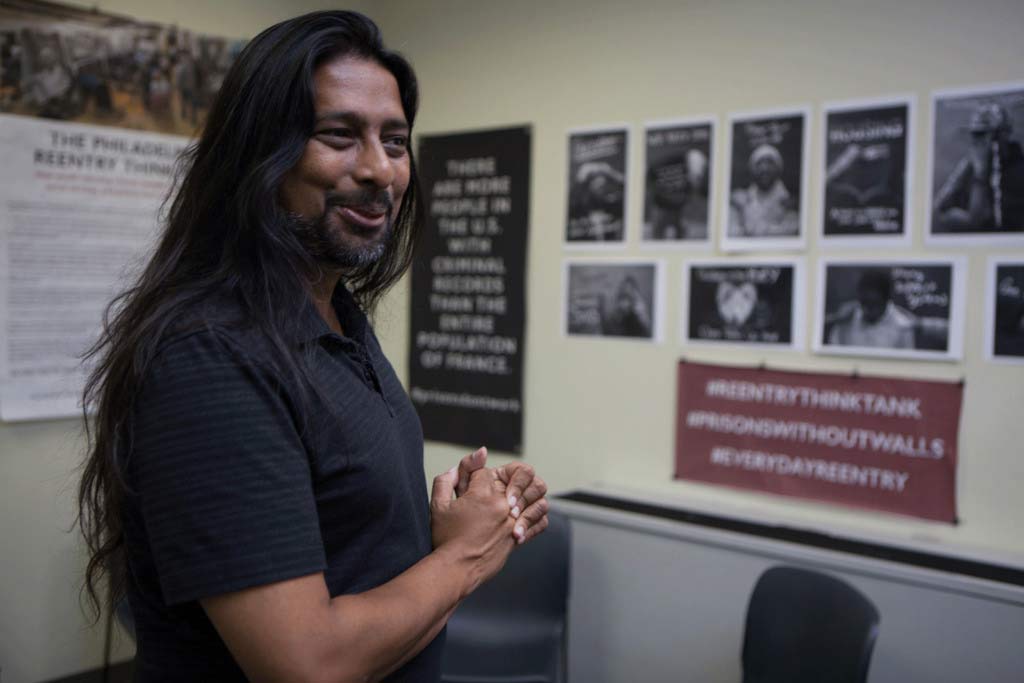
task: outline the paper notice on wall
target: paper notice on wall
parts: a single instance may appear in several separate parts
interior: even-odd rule
[[[0,114],[0,331],[0,418],[10,421],[79,415],[85,368],[81,355],[98,336],[104,309],[116,293],[126,286],[155,235],[159,208],[172,184],[175,160],[188,143],[188,138]]]

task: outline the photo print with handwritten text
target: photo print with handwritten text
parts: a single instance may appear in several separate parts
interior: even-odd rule
[[[956,352],[952,339],[962,331],[953,328],[957,322],[952,313],[963,304],[955,300],[954,278],[955,271],[953,262],[909,260],[905,262],[880,261],[876,262],[825,262],[824,267],[824,297],[819,340],[822,350],[841,351],[867,355],[882,355],[912,357],[952,357]]]
[[[731,122],[731,139],[727,223],[724,245],[741,248],[757,248],[771,241],[779,245],[796,242],[802,237],[802,208],[805,149],[806,112],[796,112],[747,118],[734,118]]]
[[[709,236],[711,153],[714,128],[711,122],[650,127],[645,130],[646,152],[643,241],[706,241]]]
[[[684,342],[711,342],[792,346],[794,334],[794,293],[795,267],[793,263],[752,263],[720,262],[688,265],[685,273],[688,296]]]

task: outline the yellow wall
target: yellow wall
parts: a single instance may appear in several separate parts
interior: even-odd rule
[[[925,215],[927,121],[931,89],[1024,79],[1024,4],[1017,0],[922,0],[822,2],[815,0],[739,0],[625,3],[596,0],[501,2],[440,1],[391,3],[377,16],[390,43],[410,55],[421,79],[423,98],[419,134],[532,122],[534,134],[525,391],[525,454],[557,490],[598,482],[635,491],[637,495],[804,526],[976,554],[1013,554],[1024,565],[1024,498],[1018,492],[1024,477],[1024,367],[995,366],[982,360],[984,267],[992,248],[924,249],[922,228]],[[820,151],[820,102],[907,93],[917,94],[915,177],[912,201],[913,247],[899,254],[968,255],[969,281],[964,361],[952,363],[854,359],[792,352],[686,349],[678,343],[679,289],[683,261],[697,252],[665,252],[669,288],[665,343],[657,346],[598,339],[563,339],[560,334],[562,242],[566,196],[566,130],[599,123],[632,123],[632,168],[642,168],[642,122],[712,113],[720,116],[719,139],[723,144],[727,112],[813,104],[809,216],[817,216],[820,173],[813,165]],[[966,378],[960,457],[959,526],[953,527],[897,517],[672,481],[676,361],[683,355],[692,360],[791,368],[944,379]],[[381,333],[401,376],[407,376],[407,291],[400,291],[382,316]],[[662,256],[637,244],[642,203],[640,177],[629,181],[630,242],[615,254]],[[431,443],[427,450],[427,474],[443,471],[465,450]],[[815,311],[813,291],[819,248],[811,220],[806,260],[808,313]],[[716,164],[716,188],[721,193],[726,181],[724,163]],[[877,251],[830,252],[872,257]],[[808,348],[814,315],[807,315]],[[1024,256],[1024,246],[1006,253]]]
[[[600,481],[655,497],[828,529],[849,529],[865,535],[1024,555],[1024,537],[1018,532],[1024,501],[1016,490],[1024,478],[1024,367],[993,366],[981,360],[983,269],[988,249],[971,249],[965,361],[953,364],[854,360],[795,353],[686,350],[687,358],[732,363],[766,363],[781,368],[809,368],[967,380],[961,440],[960,526],[955,528],[671,481],[675,363],[684,352],[676,340],[679,277],[686,252],[669,253],[667,339],[660,347],[605,340],[563,340],[559,333],[567,128],[590,124],[632,122],[634,163],[641,160],[636,137],[644,120],[910,92],[918,94],[918,133],[923,140],[929,89],[1024,78],[1024,5],[1018,0],[911,0],[826,3],[810,0],[737,0],[629,3],[604,1],[520,2],[365,0],[353,5],[379,19],[391,44],[411,56],[422,81],[423,105],[418,131],[437,132],[526,123],[534,126],[525,416],[525,457],[559,490]],[[5,683],[44,680],[99,665],[103,632],[87,628],[76,601],[83,563],[80,542],[69,532],[81,445],[79,424],[68,420],[0,426],[0,665]],[[280,19],[330,2],[250,0],[199,1],[112,0],[88,5],[213,34],[245,37]],[[407,373],[407,290],[401,285],[385,304],[379,317],[380,336],[401,377]],[[924,217],[924,148],[919,146],[913,210],[915,241],[908,255],[955,252],[924,249],[919,227]],[[429,475],[447,469],[466,449],[429,444],[425,465]],[[630,185],[631,227],[640,220],[640,188],[634,177]],[[622,254],[652,256],[637,246],[635,230]],[[810,275],[819,252],[812,232],[807,252]],[[818,173],[812,173],[810,213],[817,211]],[[818,121],[814,118],[811,159],[818,155]],[[717,164],[716,189],[724,185],[723,164]]]

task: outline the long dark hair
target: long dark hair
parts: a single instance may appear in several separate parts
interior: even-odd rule
[[[165,226],[154,253],[132,286],[115,298],[107,309],[100,338],[85,356],[95,363],[84,390],[88,452],[79,489],[78,522],[90,553],[83,587],[96,618],[124,594],[126,584],[122,508],[127,491],[125,467],[131,448],[131,411],[143,378],[168,330],[211,296],[228,296],[239,302],[250,323],[264,333],[274,351],[273,363],[289,375],[309,378],[297,353],[281,334],[297,321],[296,302],[308,295],[309,283],[318,276],[318,265],[296,236],[277,198],[284,175],[299,161],[314,125],[314,71],[324,62],[348,55],[373,60],[387,68],[397,81],[405,117],[411,129],[418,106],[418,86],[412,67],[402,56],[384,47],[378,27],[368,18],[355,12],[323,11],[285,21],[263,31],[246,46],[229,71],[211,108],[199,141],[185,152],[179,164],[177,190],[168,199]],[[417,178],[410,150],[410,183],[395,216],[393,232],[380,259],[343,275],[357,302],[368,312],[411,264],[422,213]],[[101,577],[109,577],[109,605],[98,598]]]

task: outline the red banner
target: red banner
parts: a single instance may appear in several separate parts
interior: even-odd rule
[[[679,363],[675,477],[759,491],[874,509],[953,523],[956,519],[955,491],[959,421],[963,386],[957,383],[729,367],[685,362]]]

